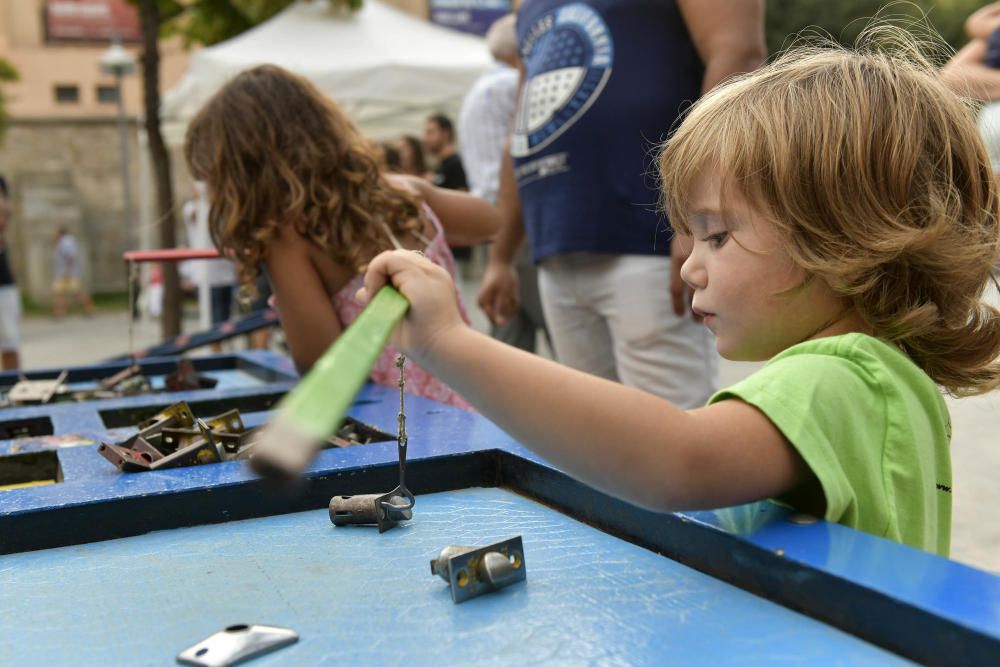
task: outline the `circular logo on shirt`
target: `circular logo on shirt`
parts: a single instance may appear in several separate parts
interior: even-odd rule
[[[516,157],[524,157],[541,150],[573,125],[599,97],[611,73],[614,53],[612,37],[602,17],[586,4],[574,3],[559,8],[535,21],[522,38],[521,49],[527,76],[527,81],[518,111],[512,143],[512,154]]]

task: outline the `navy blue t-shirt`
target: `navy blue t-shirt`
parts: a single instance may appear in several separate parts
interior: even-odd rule
[[[612,254],[669,255],[669,227],[659,211],[656,166],[657,144],[665,139],[683,111],[699,96],[704,69],[674,0],[526,0],[518,14],[517,33],[527,76],[518,112],[512,147],[525,226],[536,262],[554,254],[578,251]]]

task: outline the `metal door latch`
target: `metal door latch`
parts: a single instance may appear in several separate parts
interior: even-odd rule
[[[217,633],[181,652],[176,658],[179,663],[207,667],[223,667],[234,665],[257,656],[294,643],[299,639],[297,633],[290,629],[264,625],[233,625]]]
[[[406,486],[405,473],[408,439],[405,424],[406,419],[404,398],[405,376],[404,371],[405,357],[400,353],[396,359],[396,365],[399,370],[399,390],[400,406],[398,417],[397,449],[399,465],[399,485],[387,494],[366,494],[350,496],[334,496],[329,503],[329,516],[335,526],[377,524],[380,533],[396,526],[398,522],[412,519],[412,509],[415,503],[415,496]]]
[[[521,537],[517,536],[484,547],[450,546],[444,548],[436,559],[430,561],[431,573],[439,576],[449,584],[452,598],[456,604],[526,579],[526,567]]]
[[[334,525],[339,526],[354,524],[364,525],[377,524],[380,534],[395,526],[398,522],[412,519],[413,496],[403,496],[398,489],[385,494],[368,494],[349,496],[335,496],[331,499],[329,507],[330,518]],[[408,490],[403,490],[408,494]]]

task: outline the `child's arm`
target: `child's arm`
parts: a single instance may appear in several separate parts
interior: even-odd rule
[[[308,241],[286,225],[274,238],[268,248],[266,263],[275,298],[275,302],[292,358],[299,373],[305,373],[341,333],[342,326],[334,310],[331,300],[318,271],[310,259],[310,245]]]
[[[464,326],[455,308],[453,287],[446,272],[412,252],[400,251],[380,254],[371,264],[365,280],[365,292],[372,295],[389,279],[411,301],[411,308],[396,337],[400,346],[512,436],[570,474],[602,490],[648,508],[661,511],[727,506],[775,496],[791,491],[810,479],[805,463],[765,415],[739,400],[727,400],[712,406],[686,412],[653,395],[573,370],[505,345]]]
[[[413,177],[395,176],[396,182],[403,181],[408,186],[417,191],[441,222],[448,244],[458,246],[474,245],[490,240],[500,228],[500,217],[498,211],[486,201],[466,192],[435,187],[425,180]]]

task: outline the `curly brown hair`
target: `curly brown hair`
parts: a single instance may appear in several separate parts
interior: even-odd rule
[[[398,235],[420,230],[424,222],[417,194],[392,185],[381,171],[371,148],[339,107],[305,79],[273,65],[262,65],[244,72],[232,79],[207,102],[188,126],[184,153],[193,178],[206,182],[211,200],[209,227],[214,245],[237,260],[241,285],[251,290],[272,239],[281,225],[291,224],[301,234],[321,248],[335,261],[359,271],[377,252],[392,247],[383,223]]]
[[[882,30],[873,32],[857,52],[835,47],[794,49],[764,68],[719,87],[697,102],[662,151],[660,163],[664,204],[675,228],[686,234],[687,192],[704,167],[719,168],[725,185],[742,193],[774,224],[794,262],[852,302],[876,336],[896,343],[936,382],[956,396],[983,393],[1000,385],[1000,312],[981,301],[999,245],[998,196],[990,162],[978,136],[972,108],[939,82],[934,68],[905,36],[891,35],[894,49],[885,49]]]

